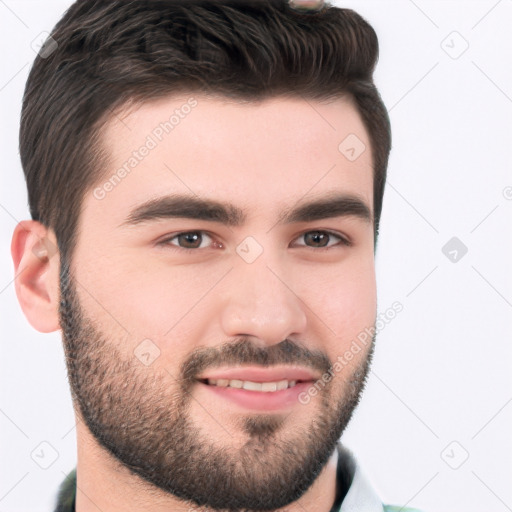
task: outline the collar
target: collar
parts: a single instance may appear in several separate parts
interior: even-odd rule
[[[354,456],[349,450],[338,442],[337,487],[338,488],[336,501],[330,512],[383,512],[383,504],[361,469]],[[338,495],[340,491],[349,487],[344,497]]]

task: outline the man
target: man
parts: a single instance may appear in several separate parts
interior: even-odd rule
[[[61,329],[77,423],[77,467],[62,484],[56,511],[150,511],[265,510],[322,512],[395,510],[381,503],[349,451],[338,442],[364,390],[373,350],[376,314],[375,251],[391,139],[388,115],[371,78],[379,49],[374,30],[355,12],[315,2],[255,1],[139,1],[125,2],[80,0],[67,11],[36,59],[25,89],[20,136],[20,153],[27,182],[32,220],[18,224],[12,242],[18,299],[30,323],[42,333]],[[357,339],[352,359],[343,356]]]

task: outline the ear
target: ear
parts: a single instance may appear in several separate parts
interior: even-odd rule
[[[59,284],[59,270],[60,262],[55,233],[37,221],[21,221],[16,227],[13,234],[11,245],[11,254],[13,259],[15,271],[15,288],[17,297],[21,307],[28,321],[36,330],[46,333],[60,330],[58,310],[60,297]]]

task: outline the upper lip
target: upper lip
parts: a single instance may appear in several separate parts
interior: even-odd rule
[[[263,367],[259,366],[244,366],[228,368],[221,368],[209,371],[197,377],[198,380],[217,379],[237,380],[259,382],[274,382],[283,380],[308,381],[318,380],[318,377],[310,370],[303,367],[284,366]]]

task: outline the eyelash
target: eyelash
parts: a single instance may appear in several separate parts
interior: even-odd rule
[[[190,252],[202,250],[199,248],[187,248],[172,244],[170,242],[181,235],[190,234],[204,234],[213,239],[213,236],[206,231],[200,230],[195,231],[184,231],[175,233],[156,243],[157,246],[170,247],[177,250]],[[346,238],[334,232],[327,230],[310,230],[300,234],[298,238],[302,237],[309,233],[315,233],[326,234],[332,237],[338,238],[340,242],[332,246],[322,247],[313,247],[305,245],[300,245],[300,247],[305,247],[317,251],[323,251],[332,249],[334,247],[344,246],[348,247],[352,246],[352,242]]]

